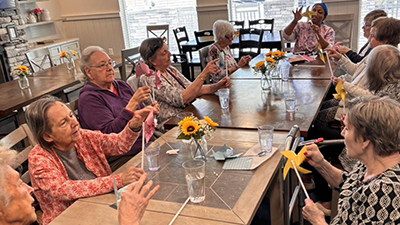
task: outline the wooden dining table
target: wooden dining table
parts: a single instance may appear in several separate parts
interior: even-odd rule
[[[314,61],[291,65],[290,70],[289,79],[302,79],[323,80],[331,80],[331,72],[328,63],[324,64],[318,56]],[[264,61],[266,57],[265,58],[265,54],[260,54],[254,58],[250,61],[249,65],[239,69],[233,73],[230,77],[232,79],[261,79],[261,73],[255,72],[253,68],[257,62]],[[337,64],[333,62],[331,59],[330,64],[332,68],[332,72],[336,72]],[[289,53],[288,57],[292,56]]]
[[[236,79],[231,81],[229,110],[222,110],[219,102],[219,98],[216,94],[203,95],[182,111],[187,112],[191,112],[196,116],[200,118],[207,116],[219,124],[219,127],[241,129],[257,129],[258,126],[266,124],[274,126],[276,131],[289,131],[293,125],[299,125],[302,137],[307,137],[308,131],[320,108],[320,106],[330,86],[330,80],[290,80],[287,82],[280,80],[272,80],[272,86],[270,91],[262,91],[261,88],[260,80],[250,79]],[[296,107],[294,113],[288,113],[285,109],[285,101],[283,95],[286,90],[295,90],[296,94]],[[177,125],[178,121],[177,117],[173,117],[163,125],[167,128],[171,128]]]
[[[206,189],[205,200],[197,204],[189,202],[174,222],[177,225],[208,224],[206,225],[251,224],[264,196],[268,193],[270,200],[270,216],[271,224],[283,224],[283,207],[281,189],[282,181],[282,156],[278,151],[283,149],[286,136],[286,132],[274,132],[273,147],[277,148],[276,152],[271,154],[270,158],[254,170],[222,170],[224,161],[217,161],[208,156],[206,163],[205,185]],[[180,146],[180,141],[176,139],[178,135],[178,129],[174,128],[156,140],[162,146],[159,157],[160,169],[155,172],[149,172],[147,162],[143,165],[149,179],[153,180],[154,185],[160,185],[159,191],[150,201],[143,218],[141,224],[151,225],[168,224],[188,197],[187,187],[182,163],[192,157],[188,151],[181,151],[176,155],[167,155],[166,151]],[[109,206],[116,202],[114,193],[79,199],[54,220],[50,225],[79,224],[91,225],[104,224],[117,224],[117,211]],[[259,142],[257,131],[233,129],[218,128],[212,138],[208,140],[208,149],[216,151],[225,144],[233,148],[235,153],[244,152]],[[114,173],[121,173],[131,166],[137,167],[141,166],[141,155],[138,154]]]

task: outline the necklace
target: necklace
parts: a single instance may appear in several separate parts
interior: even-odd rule
[[[367,179],[368,180],[364,180],[363,176],[361,182],[359,179],[357,182],[357,186],[366,185],[364,184],[369,184],[369,183],[382,175],[382,173],[380,173],[372,177]]]

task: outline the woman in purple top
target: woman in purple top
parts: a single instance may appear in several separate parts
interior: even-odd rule
[[[325,25],[323,22],[328,14],[328,9],[324,3],[318,3],[313,6],[312,10],[317,15],[313,15],[310,22],[298,22],[302,17],[301,13],[302,7],[293,12],[294,18],[290,24],[284,29],[283,36],[286,40],[295,42],[294,50],[293,51],[294,53],[298,52],[313,53],[318,50],[318,44],[320,44],[322,49],[329,48],[333,47],[335,34],[334,30],[330,27]]]
[[[113,64],[110,58],[101,47],[95,46],[90,46],[82,51],[82,55],[80,63],[80,69],[84,74],[87,81],[85,85],[80,91],[78,105],[79,118],[82,129],[99,130],[103,133],[118,133],[123,130],[127,123],[132,117],[135,110],[141,108],[140,104],[149,99],[150,93],[150,88],[146,86],[140,88],[134,93],[130,87],[123,81],[115,80]],[[113,171],[122,165],[134,155],[141,151],[141,135],[132,147],[131,150],[122,156],[114,156],[107,159]]]

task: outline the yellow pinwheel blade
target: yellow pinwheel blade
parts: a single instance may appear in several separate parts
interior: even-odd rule
[[[334,98],[337,100],[341,100],[341,96],[337,94],[333,94]]]
[[[303,168],[299,166],[296,166],[297,169],[300,173],[305,174],[311,173],[311,171]]]
[[[297,160],[296,165],[299,166],[303,163],[306,158],[307,157],[303,154],[307,151],[306,146],[303,146],[303,147],[297,155]]]
[[[296,161],[296,154],[292,151],[282,151],[281,154],[285,156],[287,159],[287,161],[285,165],[283,173],[284,179],[284,181],[290,168],[293,168],[291,162],[292,161]]]
[[[335,88],[335,89],[338,95],[340,95],[341,92],[343,88],[343,85],[341,80],[340,79]]]

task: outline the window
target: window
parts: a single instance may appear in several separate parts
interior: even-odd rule
[[[178,27],[185,26],[189,36],[189,40],[194,39],[194,31],[198,30],[198,22],[196,8],[196,0],[187,0],[183,1],[179,0],[119,0],[121,13],[121,21],[123,29],[124,39],[126,48],[130,48],[139,46],[143,40],[147,38],[146,25],[165,24],[169,24],[169,48],[171,52],[178,53],[177,44],[172,29]]]
[[[284,0],[280,1],[270,0],[228,0],[229,20],[250,20],[263,19],[274,18],[274,30],[278,31],[285,28],[293,19],[293,15],[292,11],[299,7],[304,6],[304,7],[318,3],[322,0]]]
[[[388,15],[388,17],[393,17],[399,19],[400,19],[400,0],[361,0],[360,9],[359,29],[360,28],[361,28],[363,24],[365,15],[367,14],[371,11],[377,9],[381,9],[385,11]],[[358,42],[358,46],[359,50],[367,41],[367,38],[364,37],[362,31],[359,32]]]

